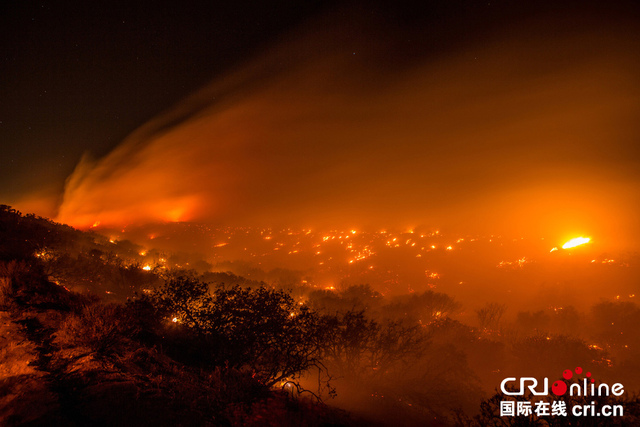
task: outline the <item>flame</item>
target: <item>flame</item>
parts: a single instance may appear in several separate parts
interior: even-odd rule
[[[563,244],[562,247],[563,249],[567,249],[575,247],[586,244],[586,243],[590,242],[591,239],[587,237],[579,237],[572,239]]]
[[[410,61],[390,61],[368,33],[355,43],[368,53],[346,59],[337,24],[310,29],[266,50],[265,54],[227,73],[136,130],[111,152],[95,162],[84,156],[67,181],[57,221],[85,229],[100,220],[103,228],[148,222],[209,221],[222,224],[299,223],[325,225],[360,219],[353,226],[358,236],[363,225],[432,224],[469,224],[470,228],[510,230],[548,230],[553,234],[570,226],[593,230],[597,227],[618,228],[622,218],[631,224],[637,192],[634,146],[623,142],[636,140],[637,130],[626,118],[634,113],[640,86],[634,76],[635,46],[624,30],[612,32],[610,37],[593,36],[590,27],[584,28],[586,37],[562,35],[550,43],[534,36],[537,23],[529,27],[494,35],[485,43],[473,43],[442,55],[417,56]],[[578,140],[585,156],[574,156],[568,165],[552,160],[574,150]],[[547,69],[542,65],[557,62],[576,65]],[[383,38],[383,45],[395,53],[394,41]],[[604,145],[610,154],[605,160],[599,154]],[[614,169],[608,165],[613,159],[621,159]],[[348,20],[345,27],[352,31],[354,21]],[[557,128],[570,137],[558,136]],[[477,55],[482,61],[468,61]],[[531,160],[545,159],[543,165]]]

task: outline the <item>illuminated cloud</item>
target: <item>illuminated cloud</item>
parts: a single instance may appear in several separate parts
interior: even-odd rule
[[[365,37],[355,54],[346,51],[330,32],[289,41],[191,96],[172,110],[141,127],[110,154],[96,161],[83,160],[69,179],[57,219],[85,228],[95,223],[118,225],[156,221],[204,220],[222,224],[374,224],[403,226],[430,223],[479,229],[500,229],[512,232],[620,232],[632,222],[638,195],[635,140],[640,132],[633,119],[640,93],[637,76],[632,72],[633,43],[611,30],[606,39],[589,29],[576,33],[539,34],[542,24],[534,23],[449,52],[395,67],[388,65],[388,50],[380,54]]]

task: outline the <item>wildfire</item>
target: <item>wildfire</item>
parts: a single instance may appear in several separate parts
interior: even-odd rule
[[[440,274],[436,272],[432,272],[428,270],[426,270],[425,273],[426,276],[431,279],[438,279],[440,278]]]
[[[525,257],[523,257],[515,261],[500,261],[497,266],[499,268],[504,268],[508,267],[517,268],[515,267],[523,268],[525,264],[527,264],[531,262],[530,260]]]
[[[562,245],[562,249],[567,249],[579,246],[588,243],[591,239],[587,237],[578,237],[568,241]]]

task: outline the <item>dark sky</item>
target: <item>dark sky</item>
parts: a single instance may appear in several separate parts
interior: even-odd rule
[[[163,220],[205,220],[221,223],[267,224],[279,221],[300,225],[415,225],[433,223],[487,230],[503,228],[516,234],[590,232],[619,236],[638,231],[640,116],[639,18],[637,2],[580,2],[444,1],[414,2],[271,2],[267,3],[161,2],[150,4],[10,2],[2,8],[2,102],[0,109],[2,152],[0,175],[2,201],[83,227],[98,221],[116,224]]]
[[[51,185],[61,191],[64,178],[70,174],[83,153],[88,150],[96,156],[104,155],[140,125],[212,79],[218,74],[263,48],[277,35],[324,9],[318,1],[224,2],[121,2],[17,1],[9,0],[0,7],[1,72],[0,137],[3,147],[0,168],[1,195],[3,199]]]

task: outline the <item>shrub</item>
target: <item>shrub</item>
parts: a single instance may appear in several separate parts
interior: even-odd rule
[[[13,288],[12,283],[10,278],[6,277],[0,277],[0,307],[5,307],[11,303],[13,296]]]
[[[131,331],[122,306],[115,304],[108,304],[94,303],[86,306],[79,314],[70,314],[61,324],[56,336],[57,343],[63,347],[72,347],[79,346],[86,347],[100,354],[113,353]]]
[[[208,285],[191,277],[181,276],[169,280],[149,298],[158,319],[164,319],[165,326],[173,323],[175,329],[182,331],[178,339],[184,339],[187,333],[191,335],[190,352],[197,346],[201,364],[212,366],[226,366],[230,368],[248,369],[266,385],[271,386],[285,379],[290,380],[316,364],[321,342],[321,332],[318,316],[306,307],[298,305],[288,293],[263,287],[254,289],[237,286],[226,288],[219,287],[210,292]]]

